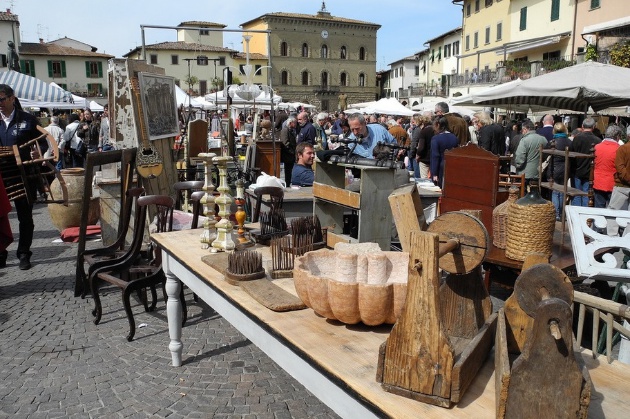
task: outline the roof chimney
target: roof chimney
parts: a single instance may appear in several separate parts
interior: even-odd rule
[[[11,10],[12,9],[8,8],[6,9],[6,13],[11,14]]]
[[[41,44],[45,43],[44,42],[44,39],[43,38],[39,38],[40,45]]]

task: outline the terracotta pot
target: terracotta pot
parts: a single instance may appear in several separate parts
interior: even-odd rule
[[[80,168],[61,169],[61,174],[65,182],[68,193],[68,197],[67,206],[63,204],[48,204],[49,213],[53,224],[60,232],[69,227],[75,227],[80,225],[85,181],[85,170]],[[99,219],[100,212],[99,207],[98,198],[91,198],[90,203],[88,221],[89,226],[95,224]],[[56,199],[62,199],[63,193],[59,180],[55,179],[50,186],[52,196]]]

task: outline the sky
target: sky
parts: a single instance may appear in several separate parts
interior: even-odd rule
[[[9,9],[19,17],[22,42],[52,41],[67,36],[98,48],[98,52],[110,54],[119,57],[142,44],[140,25],[176,26],[185,21],[208,21],[227,25],[227,29],[240,29],[239,25],[262,15],[275,12],[315,14],[321,9],[322,0],[271,0],[267,1],[247,0],[202,0],[198,1],[134,0],[106,0],[99,2],[83,2],[32,0],[0,0],[0,10]],[[390,3],[377,0],[330,0],[325,2],[327,10],[334,16],[365,21],[381,25],[377,33],[377,70],[387,69],[390,63],[425,49],[423,43],[461,25],[461,6],[452,4],[450,0],[394,0]],[[147,29],[145,31],[145,44],[176,40],[176,32],[172,29]],[[223,47],[241,50],[241,34],[225,33]]]

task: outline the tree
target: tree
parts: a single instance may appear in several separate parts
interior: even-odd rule
[[[195,86],[199,81],[199,79],[195,76],[187,76],[184,81],[188,86],[188,93],[191,94],[193,93],[194,84]]]

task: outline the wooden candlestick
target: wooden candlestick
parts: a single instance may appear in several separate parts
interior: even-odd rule
[[[213,161],[217,166],[219,170],[219,187],[216,189],[221,193],[214,201],[219,207],[219,215],[222,219],[216,223],[217,237],[212,243],[212,247],[218,251],[226,251],[235,249],[235,244],[231,237],[233,226],[230,220],[230,207],[233,200],[229,193],[230,189],[227,183],[227,162],[233,159],[228,156],[215,157]]]
[[[203,213],[206,218],[204,222],[203,229],[200,239],[203,249],[208,249],[211,243],[215,240],[217,235],[216,230],[216,222],[214,214],[215,199],[213,193],[215,187],[212,182],[212,161],[216,154],[214,153],[199,153],[198,156],[203,160],[205,172],[205,183],[201,190],[207,192],[200,202],[204,209]]]

